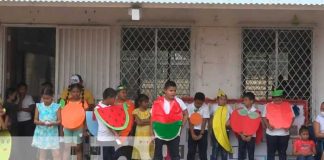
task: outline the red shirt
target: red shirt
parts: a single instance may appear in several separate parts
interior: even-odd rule
[[[311,140],[305,140],[297,139],[297,141],[296,139],[294,143],[294,147],[296,151],[296,152],[300,153],[309,154],[309,155],[313,154],[312,150],[315,146],[315,143]]]

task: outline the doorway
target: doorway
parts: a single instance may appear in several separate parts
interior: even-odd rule
[[[29,87],[29,94],[33,96],[36,102],[39,98],[41,88],[41,84],[48,82],[54,84],[55,78],[55,65],[56,29],[54,28],[47,28],[15,27],[7,27],[6,62],[6,76],[5,81],[6,87],[14,87],[21,82],[25,82]]]

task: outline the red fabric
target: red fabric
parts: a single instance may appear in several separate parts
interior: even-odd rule
[[[152,122],[158,122],[168,124],[168,123],[172,123],[178,121],[182,121],[183,117],[182,109],[181,109],[180,105],[175,99],[170,102],[170,113],[168,114],[165,113],[164,108],[164,97],[162,96],[160,97],[158,97],[154,102],[152,108],[152,119],[151,117]],[[168,103],[167,101],[166,103]]]
[[[233,131],[239,134],[249,135],[250,136],[255,134],[258,130],[261,124],[261,115],[259,111],[255,111],[259,114],[259,117],[255,119],[251,119],[248,115],[244,116],[240,115],[239,112],[242,108],[240,108],[233,111],[230,118],[230,124]]]
[[[290,128],[293,118],[293,113],[291,108],[291,104],[287,102],[283,102],[279,104],[276,104],[272,102],[267,104],[266,105],[266,117],[268,120],[270,125],[277,129],[284,128]]]
[[[311,140],[305,140],[297,139],[296,141],[295,139],[294,145],[293,143],[294,148],[298,153],[302,153],[311,155],[312,154],[312,150],[315,146],[315,143]]]

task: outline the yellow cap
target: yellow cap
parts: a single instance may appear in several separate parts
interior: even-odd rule
[[[218,88],[217,97],[227,96],[223,90],[219,89]]]

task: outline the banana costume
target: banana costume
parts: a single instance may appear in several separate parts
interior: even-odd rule
[[[213,118],[213,130],[215,137],[218,142],[227,152],[232,153],[233,153],[232,147],[230,143],[228,135],[226,130],[227,116],[229,111],[228,110],[228,106],[224,105],[226,106],[219,106],[215,111]],[[223,91],[219,89],[217,96],[218,97],[226,96],[227,95]]]

